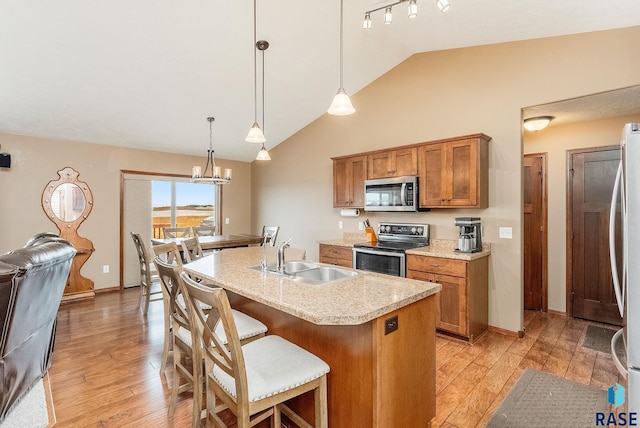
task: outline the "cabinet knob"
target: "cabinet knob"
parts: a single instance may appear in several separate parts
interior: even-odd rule
[[[445,200],[445,198],[442,198],[441,201],[444,202]]]
[[[451,200],[451,198],[447,199],[448,202],[452,201]]]

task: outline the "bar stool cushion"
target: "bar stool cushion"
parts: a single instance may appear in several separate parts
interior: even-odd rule
[[[294,344],[276,335],[269,335],[242,346],[246,368],[249,400],[253,402],[279,393],[288,390],[322,376],[329,372],[329,366],[322,360],[313,354]],[[232,396],[236,398],[236,387],[234,379],[218,367],[214,365],[213,374],[215,381]]]

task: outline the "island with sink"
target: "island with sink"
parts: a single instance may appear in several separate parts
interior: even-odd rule
[[[331,369],[328,379],[329,427],[387,427],[428,426],[435,415],[435,295],[441,289],[439,284],[401,278],[300,260],[284,261],[278,266],[261,267],[262,247],[249,247],[221,251],[185,265],[184,270],[208,283],[225,289],[233,307],[261,320],[269,327],[269,334],[277,334],[317,355],[329,364]],[[313,420],[313,395],[307,394],[288,404],[309,421]]]

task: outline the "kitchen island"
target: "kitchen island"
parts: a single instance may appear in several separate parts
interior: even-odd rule
[[[278,334],[317,355],[329,364],[331,370],[328,376],[329,427],[427,427],[435,414],[435,296],[441,285],[360,271],[357,276],[317,285],[252,269],[260,263],[262,247],[249,247],[222,251],[183,266],[185,270],[209,283],[226,289],[233,307],[261,320],[269,327],[269,334]],[[289,404],[308,421],[313,421],[313,396],[308,394]]]

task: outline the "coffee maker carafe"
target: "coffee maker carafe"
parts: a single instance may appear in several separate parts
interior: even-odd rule
[[[460,227],[458,243],[458,248],[454,251],[465,253],[472,253],[482,251],[481,226],[481,219],[477,217],[463,217],[454,219],[454,225]]]

